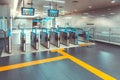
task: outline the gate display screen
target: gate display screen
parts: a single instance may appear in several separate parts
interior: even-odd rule
[[[48,16],[51,17],[58,17],[59,13],[59,10],[51,9],[49,10],[48,11]]]
[[[22,7],[21,9],[22,15],[30,16],[34,16],[34,8],[30,8]]]

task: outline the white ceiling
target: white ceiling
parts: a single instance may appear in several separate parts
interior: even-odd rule
[[[69,13],[71,13],[75,11],[76,10],[78,12],[82,12],[90,10],[94,10],[95,9],[109,7],[113,6],[120,5],[120,2],[117,2],[113,4],[112,5],[111,0],[64,0],[65,2],[66,3],[55,3],[51,4],[55,7],[56,4],[57,4],[59,10],[62,10],[60,9],[67,11]],[[36,12],[35,10],[36,14],[43,14],[44,10],[43,6],[46,5],[46,6],[50,5],[50,2],[43,0],[33,0],[33,6],[36,10]],[[0,5],[4,3],[8,3],[9,4],[11,8],[13,8],[14,2],[16,0],[0,0]],[[31,6],[26,3],[29,3],[31,2],[31,0],[24,0],[25,2],[25,7],[29,7]],[[17,10],[17,12],[21,13],[20,12],[21,9],[20,8],[21,7],[24,5],[20,6],[20,5],[24,3],[20,2],[18,7],[19,7]],[[72,3],[72,1],[79,1],[76,3]],[[92,6],[92,8],[91,9],[87,6]],[[63,6],[63,8],[59,8],[59,6]],[[20,1],[22,0],[18,0]]]
[[[117,2],[113,4],[112,5],[111,0],[64,0],[65,2],[65,3],[55,3],[51,4],[55,7],[56,4],[57,4],[58,8],[58,9],[62,10],[60,9],[67,11],[69,13],[71,13],[76,10],[80,12],[82,12],[95,9],[109,7],[113,6],[120,5],[120,2]],[[41,13],[42,14],[44,9],[43,6],[46,5],[46,6],[50,5],[50,2],[43,0],[33,0],[33,7],[37,9],[36,12],[37,14]],[[26,1],[25,6],[28,7],[30,7],[26,4],[29,2],[31,2],[31,0],[24,0]],[[79,1],[76,3],[72,3],[72,1]],[[87,6],[92,6],[92,8],[91,9]],[[59,6],[63,6],[63,8],[59,8]]]
[[[14,6],[14,0],[0,0],[0,5],[9,5],[10,8],[13,8]]]

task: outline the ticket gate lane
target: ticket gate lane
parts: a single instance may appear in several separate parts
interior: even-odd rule
[[[74,32],[70,31],[69,34],[70,34],[69,39],[70,43],[76,45],[78,44],[78,37],[76,32]]]
[[[67,32],[61,31],[60,34],[60,43],[64,45],[69,46],[69,33]]]
[[[50,33],[50,44],[52,44],[57,47],[60,47],[60,36],[58,32],[52,31]]]
[[[12,52],[12,41],[11,34],[12,36],[11,31],[12,30],[8,29],[7,34],[6,33],[4,40],[5,38],[5,52],[10,53]]]
[[[31,45],[34,49],[38,50],[39,48],[39,35],[37,33],[37,29],[35,28],[33,28],[31,34]]]
[[[26,49],[26,35],[21,33],[21,47],[20,45],[21,51],[24,51],[25,53]]]
[[[50,40],[49,31],[48,33],[47,29],[42,29],[42,31],[40,31],[40,44],[46,48],[48,48],[49,50],[50,46]],[[44,32],[44,30],[45,30],[45,31]]]

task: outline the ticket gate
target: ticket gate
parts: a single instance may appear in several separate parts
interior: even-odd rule
[[[78,31],[77,33],[76,29],[72,28],[70,28],[69,33],[69,41],[71,44],[78,45]]]
[[[34,49],[38,50],[39,48],[39,35],[37,33],[37,29],[36,28],[32,28],[31,37],[31,45]]]
[[[52,44],[57,47],[60,47],[60,35],[59,31],[55,28],[51,28],[50,31],[50,44]]]
[[[7,33],[4,39],[5,39],[5,52],[10,53],[12,52],[12,40],[11,35],[11,31],[12,30],[8,29]]]
[[[84,31],[84,34],[85,42],[89,42],[90,36],[89,37],[89,32],[88,31]]]
[[[79,29],[78,36],[78,40],[85,42],[89,42],[89,38],[90,40],[89,36],[90,37],[89,35],[89,31],[86,31],[81,29],[80,31]]]
[[[41,28],[40,35],[40,44],[45,47],[49,49],[50,47],[50,39],[49,32],[47,28]]]
[[[24,32],[24,29],[21,30],[20,38],[21,40],[20,39],[21,43],[20,45],[21,51],[24,51],[25,53],[26,49],[26,36]]]
[[[64,45],[69,46],[69,33],[66,28],[59,28],[60,32],[60,43]]]

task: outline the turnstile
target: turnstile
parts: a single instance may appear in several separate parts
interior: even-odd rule
[[[89,36],[90,38],[89,33],[88,31],[84,31],[84,34],[85,42],[89,42],[89,38],[90,40]]]
[[[72,44],[77,45],[78,43],[78,33],[76,29],[74,28],[68,27],[67,30],[69,33],[69,42]]]
[[[85,42],[89,42],[89,38],[90,40],[89,36],[90,37],[89,35],[89,31],[86,31],[81,29],[81,30],[78,31],[78,40]]]
[[[64,45],[69,46],[69,32],[65,29],[67,28],[59,28],[60,32],[60,43]]]
[[[39,48],[39,35],[37,33],[37,29],[35,28],[33,28],[31,34],[31,45],[34,49],[38,50]]]
[[[55,28],[51,28],[50,33],[50,44],[52,44],[57,47],[60,47],[60,35],[59,31]]]
[[[41,28],[40,35],[40,44],[45,47],[49,49],[50,47],[50,39],[49,32],[47,28]]]
[[[12,30],[8,29],[6,37],[4,38],[5,40],[5,52],[10,53],[12,52],[12,40],[11,35],[11,31]]]
[[[72,44],[77,45],[78,43],[78,36],[76,32],[74,32],[70,31],[69,34],[69,42]]]
[[[25,53],[26,49],[26,36],[24,32],[24,28],[23,30],[22,28],[20,37],[21,41],[21,42],[20,46],[22,52],[23,50]]]

